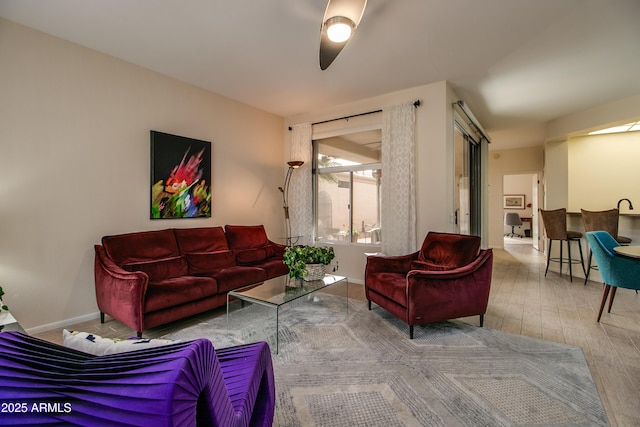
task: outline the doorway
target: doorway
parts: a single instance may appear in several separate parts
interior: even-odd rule
[[[540,190],[540,181],[539,173],[521,173],[519,174],[507,174],[503,176],[503,208],[502,212],[504,228],[504,245],[519,244],[530,245],[539,250],[538,213],[538,206]],[[504,220],[508,213],[517,213],[522,223],[521,225],[511,226]]]

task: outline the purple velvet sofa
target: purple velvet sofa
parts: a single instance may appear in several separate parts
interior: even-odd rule
[[[482,326],[488,303],[492,274],[493,253],[491,249],[480,249],[480,237],[446,233],[429,232],[426,237],[420,250],[412,254],[391,257],[375,256],[368,257],[365,272],[365,291],[369,309],[374,302],[409,325],[409,337],[413,338],[414,325],[419,325],[475,315],[480,315],[480,326]]]
[[[275,404],[275,389],[271,356],[268,344],[263,342],[215,350],[210,341],[204,339],[106,356],[94,356],[45,341],[17,332],[0,332],[0,398],[3,408],[0,420],[1,425],[21,425],[150,426],[154,427],[173,426],[272,426]]]
[[[96,298],[103,323],[105,313],[137,332],[138,336],[145,330],[225,305],[228,291],[289,273],[288,268],[283,262],[284,246],[269,240],[263,226],[240,226],[226,225],[225,230],[221,227],[170,229],[123,234],[103,237],[101,245],[95,245],[95,263],[94,267]]]

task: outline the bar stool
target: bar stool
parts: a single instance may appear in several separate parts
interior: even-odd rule
[[[619,213],[618,208],[601,211],[589,211],[581,209],[582,218],[586,232],[597,231],[606,231],[621,245],[627,245],[631,243],[632,239],[627,237],[618,235]],[[589,277],[591,269],[599,270],[597,264],[592,264],[592,252],[590,248],[588,258],[587,271],[585,277],[585,286]]]
[[[581,232],[571,231],[567,231],[566,214],[566,208],[552,210],[539,210],[542,216],[547,237],[549,242],[547,256],[547,263],[545,273],[546,278],[550,262],[560,262],[560,274],[562,274],[562,264],[566,261],[569,267],[570,281],[572,281],[572,264],[581,264],[584,274],[586,274],[581,244],[581,239],[583,235]],[[552,242],[555,240],[560,241],[560,258],[551,258]],[[571,257],[571,242],[577,242],[579,247],[580,255],[580,260]],[[568,258],[563,257],[563,242],[567,243]]]

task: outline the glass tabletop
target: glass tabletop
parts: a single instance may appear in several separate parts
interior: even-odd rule
[[[241,288],[228,292],[228,296],[238,297],[243,300],[257,302],[275,306],[279,306],[324,288],[345,280],[346,277],[327,274],[322,280],[306,281],[291,278],[285,275],[256,284]]]

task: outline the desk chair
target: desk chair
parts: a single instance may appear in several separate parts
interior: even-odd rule
[[[520,226],[523,224],[521,218],[517,212],[507,212],[505,216],[505,226],[511,226],[511,233],[506,234],[505,236],[512,237],[518,236],[518,237],[522,238],[523,236],[515,233],[515,226]]]
[[[562,266],[563,262],[567,262],[569,268],[570,280],[572,282],[572,264],[581,264],[585,276],[586,273],[581,245],[581,239],[583,235],[581,232],[571,231],[567,230],[566,213],[566,208],[552,210],[539,210],[543,219],[545,231],[549,242],[547,250],[547,261],[545,273],[546,278],[550,262],[560,262],[560,274],[562,274]],[[555,240],[560,241],[560,258],[551,258],[552,242]],[[577,242],[579,247],[580,255],[580,260],[571,257],[571,242]],[[563,242],[567,243],[568,258],[563,257]]]
[[[610,314],[617,287],[636,290],[640,290],[640,281],[637,280],[640,275],[640,259],[619,255],[612,248],[619,246],[618,242],[606,231],[586,232],[587,239],[598,264],[601,275],[605,285],[597,319],[599,323],[608,296],[611,291],[608,309]]]
[[[623,245],[623,244],[628,245],[633,240],[627,237],[618,235],[619,210],[617,208],[603,211],[589,211],[581,209],[582,218],[586,232],[601,231],[605,231],[615,239],[617,243]],[[590,248],[588,259],[587,270],[585,277],[585,286],[587,282],[592,268],[598,270],[597,264],[592,265],[592,252]]]

